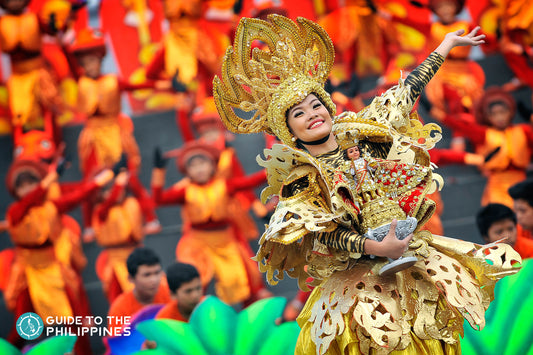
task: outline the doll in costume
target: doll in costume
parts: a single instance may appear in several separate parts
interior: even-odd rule
[[[237,235],[228,204],[235,194],[260,185],[265,181],[264,170],[249,176],[227,178],[216,175],[216,168],[220,152],[214,146],[197,141],[188,143],[183,147],[177,160],[179,170],[187,176],[187,182],[163,191],[166,160],[156,151],[155,168],[152,175],[152,189],[155,202],[159,205],[177,204],[183,206],[184,225],[183,234],[176,247],[176,260],[194,265],[198,269],[203,287],[207,286],[211,280],[216,279],[215,287],[217,295],[220,299],[229,304],[234,304],[270,295],[263,284],[256,262],[252,261],[248,250],[244,248]]]
[[[333,45],[326,32],[315,23],[300,17],[296,23],[284,17],[272,16],[269,22],[252,19],[241,19],[233,48],[227,52],[222,69],[222,77],[214,80],[214,96],[222,120],[231,131],[240,133],[271,132],[283,143],[265,151],[265,159],[258,158],[259,165],[266,167],[269,186],[263,191],[262,198],[279,195],[279,203],[261,240],[256,258],[271,284],[284,277],[283,273],[298,279],[301,288],[306,288],[305,281],[309,275],[315,277],[314,288],[298,319],[301,330],[295,354],[391,353],[396,354],[448,354],[460,351],[459,339],[465,319],[476,328],[485,326],[484,313],[492,298],[494,283],[503,276],[516,273],[521,259],[508,245],[498,244],[483,246],[418,231],[435,209],[434,203],[424,197],[443,181],[431,171],[427,150],[440,138],[440,127],[433,124],[423,126],[411,112],[414,102],[454,46],[482,44],[483,36],[476,36],[478,28],[465,36],[460,31],[449,33],[433,53],[396,87],[387,91],[358,113],[346,112],[336,118],[334,104],[322,88],[334,61]],[[400,205],[405,214],[417,219],[417,230],[402,240],[396,238],[397,217],[391,213],[389,230],[381,242],[367,238],[362,227],[365,217],[384,219],[389,212],[378,204],[364,216],[357,207],[353,176],[343,172],[347,161],[341,147],[354,139],[375,159],[397,160],[404,169],[426,167],[424,175],[415,177],[382,173],[383,185],[389,186],[384,195]],[[418,259],[411,267],[381,277],[378,272],[388,262],[387,258],[397,259],[407,252]],[[268,44],[269,51],[250,51],[248,44],[257,38]],[[243,119],[235,113],[234,108],[254,112],[251,119]]]

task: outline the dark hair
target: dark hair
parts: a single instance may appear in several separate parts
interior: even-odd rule
[[[167,268],[166,273],[167,281],[170,292],[174,293],[185,283],[189,282],[196,278],[200,277],[199,273],[196,268],[192,265],[184,263],[176,262]]]
[[[493,224],[500,221],[506,220],[510,220],[516,225],[517,221],[515,213],[508,207],[502,204],[496,203],[492,203],[487,205],[479,210],[476,216],[476,222],[479,232],[485,240],[488,236],[488,231]]]
[[[519,199],[524,200],[533,208],[533,179],[530,178],[514,185],[509,188],[508,192],[511,197],[515,200]]]
[[[17,188],[21,186],[22,184],[27,183],[39,183],[40,179],[34,174],[28,171],[24,171],[17,175],[17,176],[14,183],[14,187]]]
[[[511,108],[508,103],[502,100],[497,100],[490,102],[487,107],[487,113],[491,113],[489,112],[496,106],[502,106],[506,108],[507,110],[511,111]]]
[[[128,257],[126,263],[129,275],[132,277],[135,277],[137,273],[139,267],[143,265],[150,266],[161,264],[159,256],[151,249],[143,247],[139,247],[134,250]]]

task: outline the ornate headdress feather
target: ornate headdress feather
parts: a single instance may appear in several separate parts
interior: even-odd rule
[[[241,19],[235,35],[234,46],[227,49],[222,67],[222,78],[214,77],[214,97],[221,119],[229,130],[236,133],[251,133],[266,132],[276,135],[283,143],[294,147],[291,134],[287,126],[285,115],[286,111],[303,100],[308,95],[313,93],[322,101],[332,115],[335,116],[335,107],[329,95],[323,87],[332,67],[334,59],[334,48],[328,34],[317,24],[304,18],[298,18],[296,23],[288,18],[277,15],[269,15],[269,21],[246,18]],[[252,119],[243,119],[235,113],[234,108],[253,113]],[[261,40],[266,46],[264,50],[257,48],[251,49],[253,40]]]

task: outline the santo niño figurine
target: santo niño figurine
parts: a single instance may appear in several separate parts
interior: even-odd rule
[[[419,167],[415,170],[413,166],[403,169],[397,164],[391,161],[373,159],[369,154],[363,156],[357,140],[353,140],[353,144],[344,151],[347,158],[345,173],[351,174],[354,178],[353,190],[356,195],[358,208],[361,212],[364,235],[368,238],[380,241],[385,237],[391,226],[390,218],[391,214],[397,219],[395,233],[397,238],[402,240],[409,236],[417,227],[417,219],[411,216],[407,216],[406,212],[402,210],[398,202],[393,200],[396,194],[385,193],[386,187],[382,185],[383,180],[378,180],[376,175],[389,173],[393,169],[397,170],[394,174],[400,175],[399,181],[410,179],[415,175],[424,175],[428,169],[424,167]],[[411,255],[404,255],[397,259],[389,259],[390,263],[383,266],[379,271],[380,275],[384,275],[405,269],[415,264],[419,260]],[[417,174],[418,170],[423,174]],[[379,210],[382,214],[376,214]]]

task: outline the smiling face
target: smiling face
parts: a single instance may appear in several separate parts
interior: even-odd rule
[[[359,158],[360,156],[360,151],[358,146],[353,146],[355,147],[348,148],[346,151],[348,158],[355,160]]]
[[[287,113],[287,124],[293,135],[300,140],[304,142],[312,142],[323,138],[326,136],[331,134],[332,124],[332,119],[330,113],[320,100],[313,94],[309,94],[302,102],[289,109]]]

